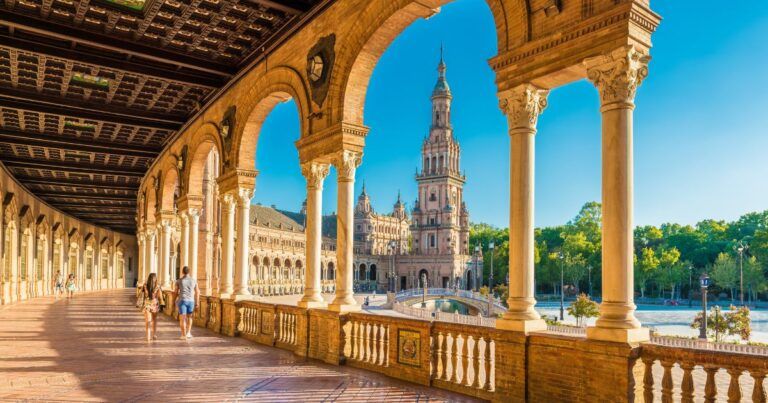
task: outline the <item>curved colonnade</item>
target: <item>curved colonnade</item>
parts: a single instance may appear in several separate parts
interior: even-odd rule
[[[136,245],[134,236],[118,233],[86,223],[54,209],[33,195],[16,181],[3,165],[0,171],[0,195],[2,199],[2,229],[0,233],[2,249],[2,263],[0,279],[0,305],[12,304],[32,298],[52,295],[54,291],[54,281],[57,270],[65,275],[75,274],[77,291],[90,291],[120,288],[133,285],[136,274]]]

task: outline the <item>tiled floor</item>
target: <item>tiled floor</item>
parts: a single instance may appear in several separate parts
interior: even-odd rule
[[[0,309],[0,401],[201,401],[210,402],[246,400],[268,402],[363,402],[472,401],[466,397],[394,380],[377,374],[342,366],[338,367],[303,359],[285,351],[255,344],[239,338],[226,338],[206,330],[194,328],[192,341],[178,340],[178,327],[168,318],[162,317],[159,323],[159,340],[148,344],[143,338],[143,318],[131,304],[130,291],[124,290],[79,295],[73,301],[40,299]]]

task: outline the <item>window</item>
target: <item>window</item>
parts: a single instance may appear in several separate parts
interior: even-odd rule
[[[437,200],[436,195],[433,191],[430,195],[430,196],[429,200],[431,201],[435,201]]]
[[[434,218],[430,218],[429,220],[429,224],[431,225],[435,225],[436,223],[436,219]]]
[[[107,279],[108,277],[108,268],[109,264],[108,253],[106,250],[102,250],[101,253],[102,257],[101,262],[101,278],[103,279]]]
[[[94,264],[93,257],[93,250],[91,249],[86,249],[85,255],[86,275],[86,279],[92,279],[93,275],[93,268]]]
[[[436,247],[436,239],[435,235],[430,235],[430,247]]]

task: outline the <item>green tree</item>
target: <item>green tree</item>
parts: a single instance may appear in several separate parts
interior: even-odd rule
[[[711,308],[710,312],[707,316],[707,329],[708,337],[713,338],[717,342],[722,342],[728,336],[736,336],[744,341],[748,341],[751,336],[751,321],[749,308],[743,306],[737,308],[731,304],[729,312],[724,313],[719,306],[716,305]],[[703,314],[699,312],[690,326],[695,329],[701,329]]]
[[[762,266],[755,256],[752,256],[744,261],[744,266],[743,270],[744,274],[744,284],[745,292],[749,297],[749,299],[753,301],[757,300],[757,294],[768,290],[768,280]]]
[[[591,298],[582,292],[577,298],[567,309],[568,314],[575,316],[578,326],[585,326],[584,320],[590,318],[599,316],[599,308],[598,304],[590,299]]]
[[[724,253],[720,253],[711,268],[711,272],[710,276],[715,284],[722,289],[728,289],[730,292],[732,302],[734,297],[734,291],[739,283],[739,274],[738,265],[731,255]]]
[[[667,250],[662,249],[660,252],[659,264],[655,274],[656,274],[656,281],[660,288],[660,292],[663,296],[663,291],[666,289],[670,289],[670,299],[674,299],[676,285],[681,282],[684,268],[679,264],[680,252],[674,247]]]
[[[641,297],[645,297],[645,291],[649,280],[654,276],[655,272],[659,265],[660,261],[655,252],[654,249],[648,248],[644,248],[641,252],[640,256],[636,258],[634,274],[635,274],[635,282],[641,293]]]

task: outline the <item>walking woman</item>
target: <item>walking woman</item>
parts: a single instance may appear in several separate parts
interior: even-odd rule
[[[159,287],[156,273],[150,273],[144,285],[141,290],[141,296],[143,299],[143,310],[145,318],[146,336],[148,342],[157,339],[156,331],[157,321],[157,315],[162,304],[163,294],[161,287]]]
[[[67,298],[70,299],[74,297],[74,294],[76,290],[75,277],[74,273],[70,273],[67,278],[66,284]]]

